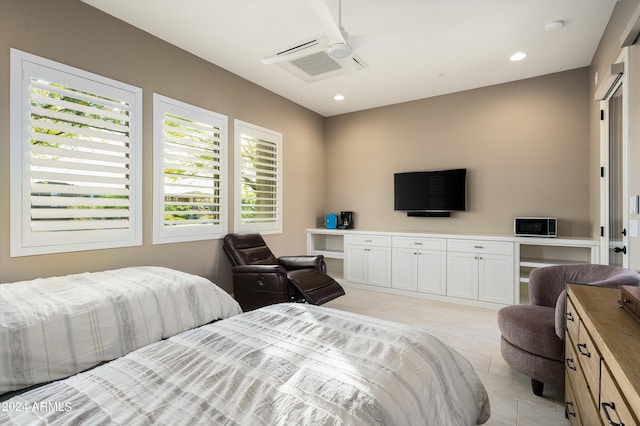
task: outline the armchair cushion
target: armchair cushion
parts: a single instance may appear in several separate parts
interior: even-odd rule
[[[317,255],[319,256],[282,256],[278,258],[280,264],[288,270],[292,270],[312,268],[321,271],[325,271],[326,268],[323,256]]]
[[[555,308],[535,305],[515,305],[502,308],[498,313],[498,322],[503,338],[513,345],[529,353],[553,360],[563,361],[564,353],[562,341],[555,333]]]

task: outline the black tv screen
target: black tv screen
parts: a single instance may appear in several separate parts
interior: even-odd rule
[[[441,212],[452,211],[466,211],[466,169],[452,169],[450,170],[427,171],[400,173],[394,174],[394,210],[409,211]]]

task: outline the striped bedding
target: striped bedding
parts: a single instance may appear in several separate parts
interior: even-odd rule
[[[25,393],[4,402],[6,410],[0,412],[0,424],[193,425],[418,425],[469,425],[485,423],[489,416],[489,402],[484,387],[467,360],[452,349],[421,329],[326,308],[301,304],[280,304],[266,307],[185,332],[133,352],[121,358],[87,372]]]
[[[67,377],[106,361],[112,360],[141,347],[206,323],[240,313],[240,307],[226,292],[205,278],[161,267],[129,267],[115,270],[38,279],[0,285],[0,394]]]

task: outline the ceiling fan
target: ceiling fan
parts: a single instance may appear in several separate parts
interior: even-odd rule
[[[352,36],[347,33],[342,26],[342,8],[341,0],[339,0],[338,21],[335,20],[325,0],[308,0],[325,33],[293,44],[267,55],[261,62],[265,64],[275,64],[279,65],[309,82],[325,79],[342,73],[346,74],[351,81],[358,81],[357,71],[368,66],[355,52],[375,46],[399,41],[398,36],[393,34],[387,35]],[[401,37],[405,39],[407,34],[403,33]]]

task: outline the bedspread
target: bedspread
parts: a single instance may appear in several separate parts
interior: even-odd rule
[[[123,268],[114,270],[45,278],[0,285],[0,394],[70,376],[105,361],[112,360],[141,347],[220,318],[225,318],[241,312],[239,305],[224,291],[209,280],[202,277],[162,267],[143,266]]]
[[[191,425],[195,424],[236,425],[348,424],[353,425],[471,425],[485,422],[489,416],[489,402],[485,389],[468,361],[451,348],[421,329],[327,308],[300,304],[281,304],[266,307],[185,332],[163,341],[147,346],[93,370],[28,392],[4,402],[6,408],[14,408],[0,413],[0,424],[25,424],[45,419],[48,424],[79,423],[137,425]]]

